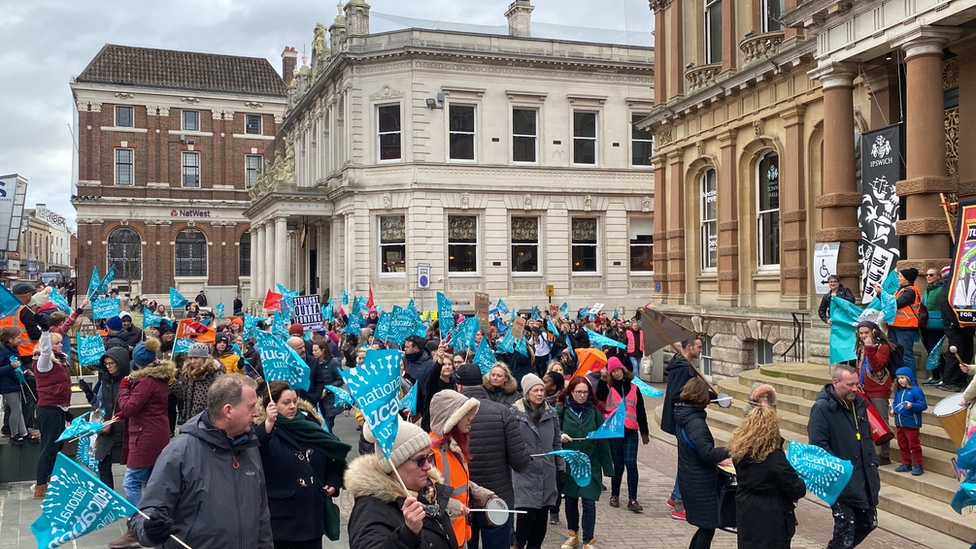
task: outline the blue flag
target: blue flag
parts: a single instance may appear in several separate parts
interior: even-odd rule
[[[322,306],[323,320],[327,322],[331,321],[334,317],[334,300],[330,298],[326,305]]]
[[[534,321],[541,318],[538,311],[538,306],[534,304],[531,313],[531,317]]]
[[[857,359],[855,350],[856,336],[855,328],[862,311],[858,306],[834,295],[831,299],[830,308],[831,329],[830,334],[830,361],[835,364],[849,360]]]
[[[97,336],[78,335],[78,346],[79,361],[81,366],[92,366],[98,364],[105,351],[104,344],[101,337]]]
[[[588,328],[585,328],[590,340],[592,346],[598,349],[605,346],[609,347],[611,346],[626,349],[626,345],[625,344],[594,332]]]
[[[92,471],[97,471],[98,465],[98,460],[95,455],[93,442],[96,437],[81,437],[77,443],[77,449],[75,457],[75,461],[85,466]]]
[[[186,353],[188,352],[191,345],[192,345],[193,341],[187,338],[179,338],[174,341],[173,354]]]
[[[562,457],[566,462],[569,467],[570,473],[573,479],[579,487],[583,487],[588,486],[592,479],[591,463],[588,455],[583,452],[575,450],[557,450],[546,453],[546,455],[552,455]]]
[[[272,334],[283,336],[286,340],[289,336],[287,320],[279,311],[275,310],[273,314],[273,320],[271,330]]]
[[[42,515],[29,527],[38,542],[38,548],[54,548],[138,512],[138,508],[110,489],[90,472],[63,454],[58,452],[53,472],[50,478],[42,507]]]
[[[175,310],[175,309],[186,306],[188,303],[187,299],[178,291],[174,288],[170,287],[170,296],[171,308]]]
[[[19,311],[23,304],[7,287],[0,285],[0,318],[4,318],[15,314]]]
[[[943,336],[936,345],[932,347],[932,352],[929,353],[926,363],[926,370],[933,370],[938,368],[941,358],[941,347],[945,336]]]
[[[280,284],[276,284],[282,296],[282,299],[288,304],[289,310],[294,310],[294,298],[298,296],[299,291],[289,291],[287,288]]]
[[[100,298],[91,303],[93,319],[104,319],[116,316],[120,313],[121,306],[121,302],[119,298]]]
[[[400,403],[400,410],[408,409],[410,414],[412,416],[417,415],[417,396],[419,383],[415,382],[411,387],[411,388],[402,399]]]
[[[549,332],[554,336],[558,336],[559,332],[558,328],[555,324],[552,319],[552,317],[548,317],[547,320],[547,324]]]
[[[20,366],[17,366],[14,370],[15,375],[18,380],[19,385],[24,385],[26,384],[26,380],[22,370]]]
[[[149,327],[159,326],[161,322],[161,317],[147,310],[144,310],[142,328],[145,329]]]
[[[355,406],[355,402],[351,395],[344,389],[326,384],[325,389],[335,394],[337,400],[342,402],[350,406]]]
[[[500,351],[507,353],[514,353],[516,343],[515,339],[512,335],[512,331],[508,330],[503,337],[498,340],[496,344],[496,348]]]
[[[487,375],[496,361],[496,357],[487,342],[487,338],[483,337],[479,345],[477,346],[477,350],[473,359],[473,363],[478,366],[482,374],[483,375]]]
[[[97,265],[93,269],[88,289],[88,294],[90,295],[98,293],[99,284],[101,280],[98,274]]]
[[[361,321],[363,320],[351,315],[348,318],[348,322],[346,326],[346,334],[359,336],[361,333]]]
[[[500,316],[496,316],[493,321],[495,327],[499,336],[503,335],[507,329],[503,321]]]
[[[76,417],[55,442],[59,442],[75,438],[82,438],[97,434],[102,431],[103,425],[101,422],[91,422],[86,419],[87,415]]]
[[[508,306],[504,303],[502,299],[499,299],[497,303],[496,307],[502,315],[503,314],[509,314],[510,310]]]
[[[575,360],[577,357],[575,351],[571,342],[568,333],[565,337],[565,341],[567,346],[567,349],[569,349],[571,355]]]
[[[650,397],[659,397],[664,396],[664,392],[657,389],[649,385],[638,377],[639,376],[635,375],[632,381],[641,393],[642,395]]]
[[[279,380],[287,382],[291,389],[308,391],[310,384],[311,371],[304,359],[282,339],[263,332],[257,332],[257,347],[259,351],[265,379],[269,381]]]
[[[244,321],[244,326],[243,335],[244,339],[251,339],[255,337],[256,327],[258,322],[262,320],[261,318],[254,316],[245,314]]]
[[[390,330],[392,323],[392,314],[384,311],[379,314],[374,335],[375,339],[382,341],[386,341],[389,337]]]
[[[225,310],[225,306],[224,303],[218,303],[215,308],[216,313],[216,317],[218,320],[223,318]]]
[[[833,505],[851,478],[853,471],[853,466],[850,461],[842,460],[832,455],[822,448],[817,446],[799,443],[794,440],[789,443],[786,454],[789,462],[810,491],[829,505]]]
[[[386,340],[392,341],[398,345],[402,345],[407,337],[413,335],[416,331],[417,325],[420,324],[418,316],[407,308],[402,308],[398,306],[394,306],[391,314],[390,323],[387,335]]]
[[[455,322],[453,315],[452,302],[442,292],[437,292],[438,317],[440,333],[442,339],[446,339],[447,335],[453,327]]]
[[[70,314],[72,311],[70,304],[66,300],[60,293],[56,288],[52,288],[50,296],[50,300],[57,308],[63,312]]]
[[[587,435],[586,439],[599,439],[620,438],[624,438],[624,427],[626,412],[626,405],[618,405],[611,415],[607,417],[603,424],[596,430]]]
[[[565,318],[569,318],[568,311],[568,304],[569,303],[565,302],[559,307],[559,312],[563,314]]]
[[[98,292],[103,293],[103,294],[108,293],[109,285],[114,281],[115,277],[115,272],[114,265],[110,265],[109,270],[99,284],[98,288]]]
[[[342,305],[348,305],[348,303],[349,297],[345,287],[343,287],[340,300]]]
[[[385,456],[389,459],[399,427],[398,421],[401,361],[401,353],[397,350],[378,350],[368,349],[366,353],[363,365],[340,373],[363,416],[365,422],[376,439]]]

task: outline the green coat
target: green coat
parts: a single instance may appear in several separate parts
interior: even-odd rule
[[[612,477],[614,472],[608,439],[593,440],[575,441],[563,443],[563,449],[581,451],[589,457],[591,464],[591,482],[584,487],[578,486],[567,467],[564,476],[564,483],[563,494],[568,497],[589,499],[599,501],[602,491],[601,484],[603,476]],[[573,438],[583,438],[600,427],[605,419],[596,409],[590,409],[582,420],[576,413],[564,406],[558,408],[561,432]]]

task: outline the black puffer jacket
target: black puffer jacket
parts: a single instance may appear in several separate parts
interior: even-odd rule
[[[668,375],[664,402],[661,417],[661,429],[665,432],[677,436],[674,409],[680,401],[680,394],[687,381],[696,375],[692,365],[682,354],[678,353],[674,356],[666,367],[666,371]]]
[[[795,530],[794,502],[806,494],[805,485],[788,461],[782,449],[776,449],[762,462],[753,462],[751,454],[734,463],[737,476],[736,509],[738,548],[789,549]]]
[[[101,410],[105,421],[110,420],[118,410],[117,400],[121,379],[130,374],[130,357],[127,349],[120,347],[114,347],[108,349],[98,364],[94,369],[98,372],[101,385]],[[120,462],[122,451],[122,441],[124,429],[124,421],[119,421],[111,425],[109,434],[98,433],[96,440],[96,458],[100,461],[111,453],[113,462]],[[104,358],[112,358],[120,368],[115,375],[110,374],[104,364]]]
[[[519,423],[508,407],[491,401],[482,386],[464,387],[460,394],[477,399],[480,403],[480,408],[471,423],[471,440],[469,449],[473,458],[469,464],[470,480],[482,487],[489,489],[504,500],[510,508],[514,508],[514,494],[511,471],[522,473],[528,469],[531,459],[524,443],[519,427]]]
[[[677,430],[678,458],[678,478],[679,488],[687,515],[687,522],[701,528],[714,529],[718,527],[718,503],[720,487],[719,474],[716,465],[728,457],[727,449],[714,447],[714,440],[706,423],[705,407],[679,403],[674,410]]]
[[[860,509],[877,508],[880,483],[877,455],[870,432],[870,426],[867,414],[868,401],[857,395],[854,405],[854,410],[842,404],[835,394],[832,384],[827,384],[819,394],[812,408],[808,424],[808,433],[809,443],[823,448],[832,455],[841,459],[851,461],[853,465],[852,477],[836,501]]]

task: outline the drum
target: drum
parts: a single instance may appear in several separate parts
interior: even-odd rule
[[[957,393],[947,397],[941,400],[934,408],[933,412],[944,429],[957,447],[962,448],[966,429],[966,419],[968,407],[963,406],[964,399],[962,393]]]
[[[894,438],[894,434],[885,418],[883,418],[873,405],[868,402],[867,410],[867,414],[870,426],[870,433],[875,445],[885,444]]]
[[[726,393],[722,392],[717,394],[717,398],[716,398],[711,401],[715,403],[721,408],[729,408],[732,404],[732,397]]]
[[[509,508],[506,502],[502,499],[498,497],[494,497],[487,500],[484,506],[487,521],[493,526],[497,527],[507,525],[510,517]]]

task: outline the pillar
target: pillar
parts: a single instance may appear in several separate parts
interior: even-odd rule
[[[265,239],[265,264],[264,269],[263,286],[260,291],[262,299],[266,296],[268,290],[273,287],[276,274],[276,256],[275,252],[276,240],[276,229],[273,218],[264,222],[265,230],[266,234]]]
[[[976,119],[976,40],[969,40],[963,45],[953,44],[953,51],[957,53],[959,66],[959,112],[958,151],[971,151],[976,150]],[[959,180],[959,186],[958,195],[960,200],[972,200],[976,194],[976,155],[968,154],[959,154],[957,172]]]
[[[738,200],[736,149],[736,131],[722,131],[717,137],[719,143],[721,168],[717,173],[718,213],[718,290],[717,304],[736,308],[739,302],[739,287]]]
[[[853,80],[857,73],[855,66],[837,63],[817,70],[813,76],[822,82],[824,102],[823,192],[815,201],[815,207],[822,211],[822,229],[815,234],[815,242],[840,242],[837,273],[843,285],[849,288],[858,288],[862,269],[859,260],[857,248],[861,236],[856,212],[861,202],[861,194],[857,192],[855,178]]]
[[[660,55],[655,55],[655,73],[654,96],[656,105],[662,105],[667,103],[667,92],[668,68],[670,64],[676,63],[679,61],[670,59],[663,53]],[[654,33],[654,52],[667,52],[665,15],[663,9],[654,9],[655,28]]]
[[[736,35],[736,4],[735,0],[722,0],[722,71],[736,68],[739,50],[738,45],[741,37]]]
[[[317,275],[319,279],[317,285],[315,280],[311,282],[316,285],[316,292],[321,295],[324,294],[326,288],[330,288],[330,277],[328,256],[330,252],[329,245],[330,240],[329,231],[329,225],[327,220],[324,219],[317,222],[316,249],[317,263]]]
[[[282,216],[274,217],[275,233],[274,247],[275,261],[275,271],[274,284],[288,285],[288,274],[289,270],[288,261],[287,232],[287,218]]]
[[[806,107],[798,103],[784,110],[781,114],[785,129],[785,149],[780,159],[780,204],[782,236],[781,241],[782,245],[780,262],[781,284],[783,305],[796,308],[808,308],[808,282],[809,276],[807,236],[807,219],[805,174],[804,117]],[[855,148],[851,147],[852,156]]]
[[[666,301],[669,290],[667,273],[668,271],[667,206],[666,200],[668,195],[665,183],[667,171],[666,172],[667,159],[666,155],[656,155],[652,160],[654,171],[655,181],[662,183],[655,186],[654,209],[654,230],[653,239],[655,244],[653,256],[654,266],[655,295],[662,303]],[[660,284],[660,292],[656,291]]]
[[[685,69],[683,41],[683,1],[672,2],[670,9],[670,30],[668,34],[669,44],[666,54],[669,58],[668,77],[668,100],[672,99],[678,96],[683,96],[685,79],[684,74]]]
[[[680,149],[668,154],[669,170],[669,178],[667,182],[669,199],[667,206],[667,217],[668,221],[667,230],[668,284],[668,303],[679,304],[684,304],[686,299],[685,260],[684,196],[683,189],[684,168],[683,163],[683,151]]]
[[[265,230],[263,224],[251,225],[252,238],[251,242],[252,246],[251,254],[252,264],[251,289],[251,296],[254,298],[262,297],[261,293],[264,287],[264,271],[265,265],[264,250],[266,246],[265,241]]]

